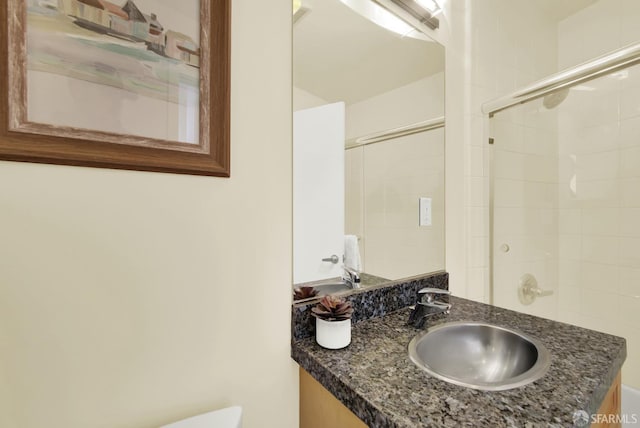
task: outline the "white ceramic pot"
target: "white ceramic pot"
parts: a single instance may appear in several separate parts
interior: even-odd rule
[[[319,345],[325,348],[332,349],[340,349],[349,345],[351,341],[351,321],[350,319],[339,321],[327,321],[316,317],[316,340]]]

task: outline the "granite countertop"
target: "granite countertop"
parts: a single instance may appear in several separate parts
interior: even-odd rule
[[[301,338],[292,342],[292,357],[297,362],[347,407],[370,427],[444,427],[475,426],[502,427],[573,426],[573,412],[583,409],[591,414],[596,412],[626,358],[626,341],[622,338],[451,296],[453,307],[447,318],[431,322],[430,326],[453,321],[482,321],[519,330],[539,339],[551,353],[551,365],[547,374],[534,383],[512,390],[493,392],[478,391],[448,383],[432,377],[411,362],[407,351],[410,340],[421,331],[405,324],[411,310],[406,307],[377,318],[366,319],[353,325],[351,345],[341,350],[327,350],[316,344],[314,336]]]

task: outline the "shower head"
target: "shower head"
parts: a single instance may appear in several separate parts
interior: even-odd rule
[[[556,107],[562,103],[566,99],[569,94],[569,88],[565,88],[560,90],[552,92],[547,95],[543,97],[543,106],[548,109],[552,109]]]

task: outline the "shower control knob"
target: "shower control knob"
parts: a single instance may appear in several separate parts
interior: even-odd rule
[[[520,283],[518,289],[518,295],[520,303],[524,305],[529,305],[533,303],[538,297],[542,297],[549,296],[553,294],[553,290],[544,290],[539,288],[536,278],[530,274],[525,274],[520,278]]]
[[[506,253],[510,251],[510,246],[507,244],[503,244],[499,247],[500,251],[501,251]]]

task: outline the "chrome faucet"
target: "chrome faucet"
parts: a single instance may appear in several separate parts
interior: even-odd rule
[[[356,289],[360,288],[360,276],[359,272],[345,265],[343,267],[344,270],[343,277],[344,282],[352,289]]]
[[[423,328],[427,318],[440,314],[449,314],[452,305],[450,303],[436,300],[438,297],[442,297],[450,295],[450,291],[448,290],[433,288],[424,288],[418,291],[418,300],[411,313],[407,322],[416,328]]]

